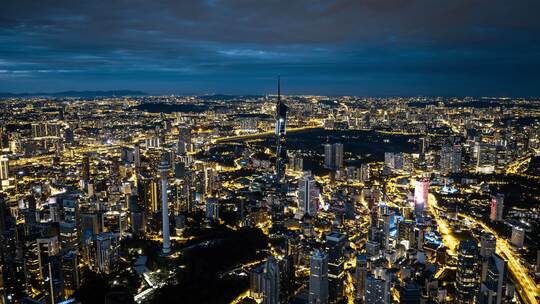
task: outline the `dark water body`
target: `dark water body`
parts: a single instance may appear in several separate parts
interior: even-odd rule
[[[418,151],[419,144],[417,143],[419,136],[385,134],[374,131],[348,130],[325,130],[321,128],[316,128],[287,134],[286,150],[300,150],[307,155],[304,156],[304,169],[311,170],[316,174],[324,173],[324,144],[329,143],[342,143],[344,146],[344,166],[358,166],[363,163],[367,163],[377,161],[384,161],[384,152],[403,152],[410,153]],[[275,148],[275,140],[272,136],[258,143],[258,145]]]
[[[309,150],[324,154],[324,144],[329,143],[342,143],[344,146],[344,152],[360,155],[370,154],[375,155],[380,155],[380,159],[384,159],[384,152],[414,152],[417,147],[414,143],[410,142],[419,138],[419,136],[385,134],[374,131],[352,130],[325,130],[321,128],[316,128],[287,134],[287,148],[294,150]]]

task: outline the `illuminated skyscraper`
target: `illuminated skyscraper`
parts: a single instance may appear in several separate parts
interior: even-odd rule
[[[419,180],[415,182],[414,196],[415,211],[418,215],[419,214],[423,212],[427,206],[428,201],[428,197],[429,181],[424,179],[420,180]]]
[[[1,157],[0,155],[0,181],[3,180],[8,179],[9,175],[9,161],[7,157],[2,155]]]
[[[365,288],[367,276],[367,258],[365,254],[361,254],[357,256],[356,261],[355,279],[356,291],[356,296],[355,296],[358,301],[362,302],[364,301],[365,293]]]
[[[441,173],[455,173],[460,172],[461,168],[461,145],[444,145],[440,151],[440,161],[439,165]]]
[[[465,304],[466,303],[474,303],[478,291],[479,275],[479,260],[477,243],[473,240],[465,240],[460,242],[458,250],[458,258],[456,279],[457,303]]]
[[[490,257],[495,254],[496,248],[496,238],[493,234],[485,232],[481,235],[480,240],[480,256],[482,265],[481,268],[481,280],[484,280],[486,278],[488,267],[488,262]]]
[[[308,214],[312,216],[316,215],[318,208],[318,199],[319,191],[314,179],[310,171],[306,171],[299,180],[298,191],[298,198],[299,214],[302,216]]]
[[[478,303],[483,304],[501,304],[504,295],[503,292],[503,288],[505,280],[505,275],[506,263],[499,255],[495,254],[488,258],[487,263],[487,272],[485,278],[483,278],[480,289]]]
[[[169,163],[167,162],[165,157],[162,157],[161,163],[159,164],[157,168],[161,183],[161,190],[162,212],[162,227],[163,243],[162,252],[166,255],[170,253],[170,242],[169,221],[168,198],[167,191],[168,183]]]
[[[343,167],[343,144],[339,143],[334,143],[336,144],[325,144],[324,148],[325,160],[324,167],[327,169],[335,170]]]
[[[524,243],[525,235],[525,230],[522,228],[517,226],[513,226],[515,227],[512,227],[512,233],[510,243],[515,246],[519,248],[523,247]]]
[[[344,234],[337,232],[332,232],[326,235],[326,246],[328,254],[328,269],[329,291],[329,298],[330,302],[338,302],[343,299],[344,285],[344,279],[345,275],[344,268],[345,259],[344,254],[344,249],[348,240]]]
[[[285,168],[287,161],[287,156],[285,147],[286,139],[287,110],[288,110],[287,106],[282,102],[280,92],[280,79],[278,76],[278,98],[276,108],[276,123],[275,127],[276,145],[276,164],[275,166],[276,182],[281,184],[285,176]]]
[[[376,277],[372,275],[368,275],[366,279],[365,304],[388,304],[387,288],[388,282],[380,278],[376,278]]]
[[[493,221],[501,221],[503,216],[504,202],[504,195],[502,194],[497,194],[496,196],[492,196],[491,198],[490,209],[490,220]]]
[[[310,258],[310,269],[309,292],[309,304],[324,304],[328,303],[328,255],[321,251],[317,250]]]

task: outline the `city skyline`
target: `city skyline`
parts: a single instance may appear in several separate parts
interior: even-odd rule
[[[537,304],[540,300],[540,40],[540,1],[470,0],[441,1],[427,0],[160,0],[58,1],[6,0],[0,5],[0,304],[169,304]]]

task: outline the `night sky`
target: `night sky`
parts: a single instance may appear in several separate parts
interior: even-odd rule
[[[423,95],[540,96],[540,1],[410,0],[354,0],[346,1],[318,0],[289,0],[285,1],[249,0],[242,1],[198,0],[155,1],[151,0],[112,0],[106,1],[80,0],[0,0],[0,92],[51,92],[67,90],[94,90],[135,89],[152,93],[199,94],[204,93],[259,94],[275,91],[275,75],[282,74],[283,90],[286,94],[383,95]]]

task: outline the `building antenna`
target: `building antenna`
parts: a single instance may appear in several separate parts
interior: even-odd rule
[[[280,75],[278,75],[278,103],[281,99],[280,90]]]

